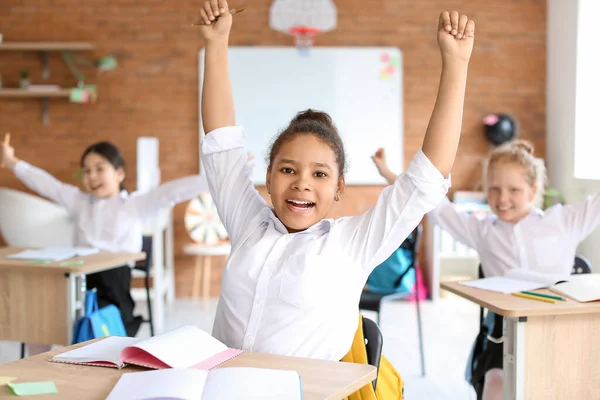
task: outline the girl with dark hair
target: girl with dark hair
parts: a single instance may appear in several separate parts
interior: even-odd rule
[[[162,209],[190,199],[200,194],[202,185],[199,175],[182,178],[168,182],[145,194],[129,194],[125,189],[125,162],[119,150],[114,144],[104,141],[89,146],[83,153],[80,163],[83,172],[82,183],[84,191],[75,186],[61,182],[46,172],[16,158],[12,146],[3,144],[3,162],[24,184],[32,190],[64,207],[75,222],[75,246],[94,247],[104,251],[121,252],[140,252],[142,247],[142,225],[145,220],[153,217]],[[112,303],[118,307],[129,336],[135,336],[142,319],[133,315],[134,303],[130,293],[131,283],[131,269],[127,265],[87,276],[87,289],[96,288],[100,308]]]
[[[468,65],[473,46],[474,22],[456,12],[442,12],[438,20],[437,37],[443,66],[437,100],[423,143],[406,172],[382,192],[375,206],[363,214],[334,220],[326,217],[344,190],[345,157],[342,141],[330,117],[326,113],[309,110],[299,113],[273,143],[268,160],[266,183],[272,206],[259,195],[250,178],[243,128],[236,126],[233,98],[228,69],[228,42],[232,19],[225,0],[204,1],[201,12],[205,25],[200,27],[205,43],[204,78],[202,93],[202,121],[206,135],[203,141],[202,156],[210,191],[232,243],[232,251],[225,270],[213,331],[215,337],[231,347],[252,351],[339,361],[350,349],[358,324],[358,301],[370,271],[389,257],[415,228],[425,214],[436,206],[445,195],[449,186],[448,176],[454,160],[460,135]]]

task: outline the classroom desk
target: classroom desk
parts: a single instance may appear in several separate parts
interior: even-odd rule
[[[442,288],[482,306],[504,317],[503,333],[504,339],[504,400],[569,399],[600,399],[600,302],[582,303],[570,300],[553,304],[465,286],[456,282],[440,284]],[[547,290],[539,290],[540,293],[552,293]]]
[[[25,249],[10,247],[0,247],[0,340],[45,344],[54,344],[67,345],[71,343],[74,323],[84,312],[86,284],[85,275],[121,266],[131,261],[144,260],[145,253],[120,253],[100,252],[89,256],[73,258],[66,261],[43,264],[36,264],[26,260],[16,260],[6,259],[7,255],[18,252]],[[65,262],[75,262],[83,259],[84,265],[60,266]]]
[[[84,343],[55,350],[6,364],[0,366],[0,376],[10,376],[19,378],[14,382],[54,381],[59,394],[34,396],[36,400],[72,399],[101,400],[106,398],[123,373],[143,371],[148,370],[140,367],[128,366],[120,370],[113,368],[66,364],[49,362],[53,355],[82,346]],[[296,370],[302,378],[304,400],[342,399],[370,382],[376,378],[376,367],[369,365],[338,362],[248,352],[226,362],[219,367],[250,367],[292,370]],[[0,386],[0,400],[17,398],[9,391],[8,386]]]

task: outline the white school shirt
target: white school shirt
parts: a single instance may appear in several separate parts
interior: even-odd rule
[[[251,351],[340,361],[350,348],[358,324],[358,303],[362,289],[370,272],[393,253],[417,225],[425,213],[437,205],[448,191],[449,183],[420,150],[405,173],[399,176],[395,183],[383,190],[374,208],[361,215],[334,220],[325,219],[301,232],[290,234],[257,191],[251,182],[243,131],[241,127],[222,127],[205,136],[202,147],[203,161],[210,190],[221,218],[230,236],[232,248],[222,280],[222,286],[212,335],[230,347]]]
[[[45,171],[35,167],[23,161],[19,161],[15,166],[14,173],[24,184],[34,191],[64,207],[75,222],[75,235],[74,242],[75,246],[95,247],[101,250],[115,252],[139,252],[142,247],[142,225],[145,219],[155,216],[161,209],[192,198],[200,194],[203,186],[199,175],[182,178],[168,182],[147,193],[138,195],[130,195],[124,190],[119,195],[109,198],[96,198],[71,185],[61,182]]]
[[[544,211],[534,207],[530,214],[516,224],[502,221],[493,215],[481,220],[470,214],[457,210],[447,198],[433,211],[428,214],[436,224],[451,234],[454,238],[477,251],[486,277],[502,276],[511,269],[519,268],[539,272],[569,275],[572,269],[577,246],[583,240],[600,224],[600,192],[588,197],[585,201],[567,206],[556,205]]]

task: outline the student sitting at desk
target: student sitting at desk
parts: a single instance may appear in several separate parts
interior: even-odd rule
[[[311,110],[298,113],[273,143],[268,160],[266,183],[272,207],[259,195],[250,178],[243,129],[236,125],[232,92],[228,71],[228,43],[232,18],[225,0],[204,1],[202,17],[206,25],[199,27],[205,42],[204,79],[202,91],[202,122],[206,133],[202,148],[204,166],[211,193],[232,243],[232,249],[224,275],[213,331],[215,337],[231,347],[260,352],[340,361],[349,350],[357,327],[359,298],[368,276],[373,269],[390,256],[413,230],[425,214],[440,202],[449,187],[448,175],[453,164],[460,133],[468,64],[473,46],[474,22],[454,12],[440,14],[437,34],[443,65],[438,97],[423,144],[406,172],[381,194],[376,205],[364,214],[335,220],[326,218],[333,204],[340,199],[344,189],[345,157],[343,143],[328,114]],[[281,96],[295,96],[282,90]]]
[[[82,155],[80,163],[83,170],[83,177],[82,181],[85,192],[74,186],[60,182],[48,173],[16,158],[12,147],[5,143],[3,147],[3,162],[22,182],[32,190],[54,201],[64,207],[75,222],[75,232],[74,245],[97,248],[104,251],[123,252],[140,252],[142,247],[142,221],[154,217],[161,209],[193,198],[201,192],[202,186],[199,175],[182,178],[167,183],[145,194],[131,195],[125,190],[125,162],[118,148],[109,142],[99,142],[88,147]],[[118,307],[129,336],[135,336],[142,319],[133,315],[134,303],[130,293],[131,283],[131,272],[128,265],[88,275],[86,280],[88,289],[96,288],[100,308],[112,303]]]
[[[546,179],[543,166],[535,159],[532,145],[527,141],[516,140],[492,150],[487,162],[486,187],[489,205],[495,215],[482,220],[456,209],[447,198],[429,214],[432,221],[447,231],[457,240],[477,251],[481,259],[484,277],[502,276],[511,268],[520,268],[540,272],[565,275],[570,274],[577,246],[583,240],[600,224],[600,193],[594,194],[581,203],[565,206],[557,205],[543,211],[531,205],[538,190],[542,190]],[[503,380],[503,353],[502,344],[490,342],[485,338],[484,351],[470,362],[475,362],[473,375],[469,379],[478,394],[478,399],[501,399]],[[502,336],[502,317],[489,312],[486,320],[492,336],[498,338]],[[386,164],[383,153],[378,152],[373,158],[381,174],[391,182],[394,176]]]

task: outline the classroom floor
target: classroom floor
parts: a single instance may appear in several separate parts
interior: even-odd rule
[[[475,394],[464,380],[465,363],[473,340],[478,330],[478,307],[467,301],[455,298],[440,299],[437,303],[425,302],[422,306],[422,313],[427,375],[421,378],[415,303],[396,302],[385,305],[382,313],[381,326],[384,337],[384,353],[397,368],[405,381],[405,399],[450,400],[475,400]],[[166,330],[186,324],[191,324],[210,332],[216,307],[216,298],[205,304],[190,300],[177,300],[169,311],[166,320]],[[12,342],[0,341],[0,363],[6,363],[17,359],[19,355],[19,344]],[[149,330],[147,324],[143,324],[138,337],[149,337]],[[139,302],[136,313],[144,314],[147,309],[145,303]],[[366,312],[365,316],[375,318],[374,314]]]

